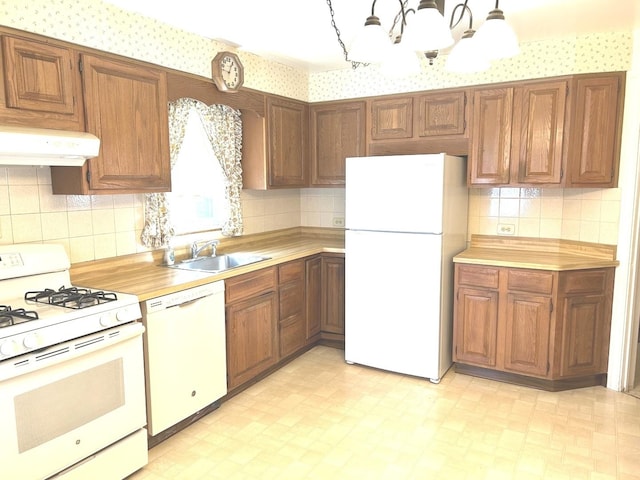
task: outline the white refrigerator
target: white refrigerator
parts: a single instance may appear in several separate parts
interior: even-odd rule
[[[424,378],[438,384],[452,363],[453,257],[466,248],[468,191],[466,184],[466,163],[464,158],[438,154],[420,155],[357,157],[346,159],[345,240],[345,361]]]

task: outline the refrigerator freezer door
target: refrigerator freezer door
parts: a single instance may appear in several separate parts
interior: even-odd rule
[[[346,228],[362,230],[408,232],[442,233],[443,213],[443,196],[444,154],[414,155],[346,158]]]
[[[441,345],[441,236],[426,234],[406,234],[379,232],[346,231],[345,360],[350,363],[356,363],[391,371],[413,375],[439,381],[441,374],[451,365],[450,357],[443,366],[440,359]]]

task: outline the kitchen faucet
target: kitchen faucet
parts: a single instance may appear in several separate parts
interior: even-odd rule
[[[194,241],[191,246],[191,258],[196,259],[202,251],[208,247],[211,247],[211,257],[216,257],[216,250],[218,243],[219,245],[219,240],[215,239],[217,240],[213,240],[207,241],[201,246],[199,246],[200,241]]]

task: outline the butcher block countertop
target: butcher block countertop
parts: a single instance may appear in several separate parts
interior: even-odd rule
[[[335,253],[344,253],[344,231],[339,229],[297,227],[267,233],[220,239],[217,251],[221,254],[240,252],[249,252],[270,257],[270,259],[225,271],[218,274],[169,268],[162,265],[163,250],[130,255],[74,264],[71,267],[71,280],[74,285],[97,289],[101,289],[137,295],[140,301],[172,293],[181,290],[228,278],[278,264],[324,252]],[[181,250],[176,249],[176,263],[190,256],[186,247]]]
[[[559,239],[546,239],[523,237],[513,237],[482,235],[472,235],[469,248],[454,257],[453,262],[458,263],[558,271],[590,269],[594,268],[615,267],[620,264],[616,259],[616,246]]]

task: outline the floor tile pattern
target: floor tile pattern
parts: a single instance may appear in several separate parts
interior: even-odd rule
[[[640,480],[640,399],[601,387],[596,387],[553,393],[476,378],[449,371],[438,385],[416,378],[345,363],[343,351],[325,347],[316,347],[267,378],[238,395],[201,420],[150,450],[150,463],[142,470],[131,476],[130,480],[203,479],[316,479],[320,480],[421,479],[539,479]]]

